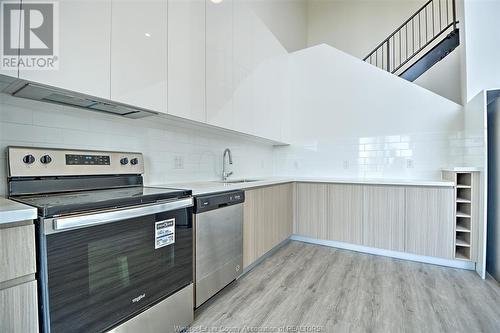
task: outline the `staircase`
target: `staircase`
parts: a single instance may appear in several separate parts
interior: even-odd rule
[[[459,44],[459,31],[457,25],[455,0],[429,0],[408,19],[366,56],[363,60],[379,68],[401,77],[409,81],[413,81],[454,50]]]

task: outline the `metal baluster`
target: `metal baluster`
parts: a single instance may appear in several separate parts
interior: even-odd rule
[[[419,25],[418,34],[418,40],[419,50],[421,47],[421,15],[419,14],[421,14],[419,11],[418,16],[418,24],[419,22],[418,27]]]
[[[401,31],[399,31],[399,61],[401,61],[401,52],[402,54],[401,47]],[[396,59],[394,56],[394,64],[393,68],[396,68]],[[396,47],[394,46],[393,46],[394,48]],[[394,42],[395,44],[395,39]]]
[[[431,2],[432,8],[432,35],[434,38],[435,34],[435,23],[434,6],[434,1]]]
[[[446,0],[446,24],[447,26],[450,22],[449,21],[449,4],[448,6],[449,0]]]
[[[441,6],[441,0],[438,0],[439,8],[439,28],[441,31],[442,27],[442,21]]]
[[[405,61],[408,56],[408,25],[406,25],[405,28],[406,37],[405,38],[405,49],[406,47],[405,54]],[[401,61],[401,59],[399,60]],[[401,62],[399,63],[401,64]]]
[[[414,42],[415,33],[414,30],[414,19],[412,19],[412,53],[414,53],[414,45],[415,47]]]
[[[387,42],[387,71],[390,72],[390,38]]]
[[[384,69],[384,45],[382,45],[381,48],[381,69]]]
[[[455,31],[456,27],[456,5],[455,0],[452,0],[452,8],[453,14],[452,12],[453,18],[453,28]]]
[[[428,18],[427,9],[427,5],[425,8],[425,40],[427,43],[428,39],[428,21],[427,16]]]
[[[392,61],[392,68],[396,68],[396,46],[393,44],[397,41],[395,39],[392,45],[392,55],[394,59]],[[399,59],[401,59],[401,30],[399,30]]]

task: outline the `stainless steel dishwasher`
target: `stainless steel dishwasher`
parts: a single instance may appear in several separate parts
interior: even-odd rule
[[[244,191],[233,191],[195,197],[195,208],[194,212],[195,228],[195,302],[197,308],[198,307],[238,277],[242,273],[243,257],[243,203],[245,199]]]

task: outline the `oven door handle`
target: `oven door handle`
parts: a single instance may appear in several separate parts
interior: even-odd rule
[[[70,229],[74,229],[99,225],[118,221],[133,218],[160,213],[194,206],[193,205],[193,198],[185,198],[185,199],[166,201],[159,203],[131,208],[103,212],[92,214],[58,218],[53,218],[53,226],[54,230],[59,231]]]

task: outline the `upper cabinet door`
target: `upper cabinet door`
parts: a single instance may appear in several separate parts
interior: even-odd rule
[[[227,0],[217,3],[207,0],[206,3],[206,94],[207,122],[210,124],[230,129],[234,129],[233,110],[233,0]]]
[[[46,70],[24,69],[20,67],[19,74],[20,78],[79,92],[103,98],[110,98],[110,56],[111,34],[111,0],[66,0],[57,2],[59,13],[55,12],[54,21],[59,23],[54,37],[56,42],[58,41],[57,70]]]
[[[168,113],[177,116],[201,122],[206,122],[205,95],[205,0],[169,0],[168,7],[168,102]]]
[[[260,17],[258,8],[263,6],[263,2],[256,0],[234,0],[234,26],[233,63],[234,91],[233,106],[235,129],[239,131],[275,140],[281,140],[281,121],[289,105],[288,74],[288,52],[282,45],[273,32]]]
[[[111,99],[117,101],[164,113],[167,112],[167,15],[168,0],[112,0],[111,64]]]
[[[1,22],[2,26],[1,31],[3,35],[1,40],[3,44],[0,48],[2,51],[0,58],[1,62],[0,71],[0,75],[7,75],[13,77],[18,77],[18,69],[17,65],[20,43],[20,32],[22,12],[21,11],[21,3],[17,1],[17,3],[4,0],[0,0],[0,11],[2,14]]]

